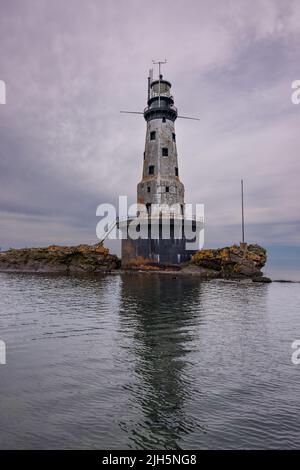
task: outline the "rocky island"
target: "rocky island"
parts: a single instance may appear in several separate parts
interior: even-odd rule
[[[94,245],[62,246],[52,245],[40,248],[11,249],[0,253],[0,271],[11,272],[22,272],[85,273],[97,273],[121,271],[121,261],[116,255],[110,254],[108,249],[101,244]],[[205,249],[198,252],[192,257],[190,261],[179,265],[158,265],[149,259],[142,259],[127,267],[125,271],[159,272],[197,275],[203,279],[251,279],[255,282],[271,282],[268,278],[264,277],[262,271],[267,259],[267,254],[264,248],[256,244],[242,244],[218,249]]]
[[[208,249],[202,250],[196,253],[189,264],[189,268],[198,268],[205,276],[205,272],[209,278],[222,278],[227,279],[240,278],[250,278],[254,281],[263,282],[269,282],[270,280],[264,276],[261,270],[264,266],[267,260],[267,253],[264,248],[256,244],[249,244],[241,243],[239,246],[235,245],[219,249]]]
[[[56,272],[61,273],[84,272],[98,272],[111,271],[120,267],[120,259],[115,255],[110,254],[108,249],[101,244],[94,245],[62,246],[52,245],[47,247],[35,248],[11,249],[5,252],[0,252],[0,271],[13,272]]]

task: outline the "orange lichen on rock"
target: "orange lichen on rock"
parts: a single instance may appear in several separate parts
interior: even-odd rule
[[[260,270],[265,264],[267,259],[266,250],[260,246],[255,244],[249,245],[245,244],[242,246],[234,245],[230,247],[226,247],[219,249],[209,249],[201,250],[192,256],[191,263],[198,266],[220,272],[224,278],[235,274],[238,275],[251,277],[252,276],[258,276],[262,275]]]
[[[135,258],[129,259],[128,259],[126,263],[123,267],[126,269],[133,269],[135,270],[139,269],[146,270],[159,270],[159,266],[153,264],[153,261],[147,258],[145,258],[141,256],[136,256]]]
[[[51,245],[47,247],[16,249],[11,249],[6,252],[0,253],[0,270],[5,271],[51,272],[89,272],[110,271],[120,267],[120,261],[117,256],[109,254],[109,250],[100,243],[93,245],[87,245],[83,244],[76,246],[67,246]]]

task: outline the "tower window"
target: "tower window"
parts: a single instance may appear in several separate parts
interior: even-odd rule
[[[150,139],[151,141],[156,139],[156,131],[151,131],[150,134]]]
[[[175,176],[179,177],[178,176],[178,167],[175,167]]]
[[[172,139],[175,143],[176,139],[176,134],[174,133],[172,133]]]
[[[151,203],[147,203],[146,205],[146,209],[149,215],[151,214]]]
[[[145,152],[143,153],[144,159],[145,161]]]
[[[162,148],[162,156],[168,156],[168,148]]]
[[[166,192],[169,192],[169,186],[166,186],[165,189]]]
[[[149,194],[151,189],[149,185],[147,188],[147,191]]]
[[[164,123],[166,122],[166,118],[164,116],[162,119],[163,124]]]
[[[149,175],[153,175],[154,173],[154,165],[150,165],[148,169],[148,173]]]

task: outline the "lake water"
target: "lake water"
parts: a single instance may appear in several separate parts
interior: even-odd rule
[[[260,285],[249,282],[201,281],[193,277],[146,274],[91,276],[63,276],[2,273],[0,277],[0,339],[5,340],[7,351],[7,365],[0,365],[0,448],[52,449],[59,448],[106,449],[168,449],[295,448],[300,446],[300,365],[294,365],[291,360],[293,340],[300,339],[300,284],[280,284]]]

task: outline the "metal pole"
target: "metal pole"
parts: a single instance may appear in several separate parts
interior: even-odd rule
[[[161,77],[160,79],[161,73],[161,64],[163,64],[167,63],[167,62],[166,58],[164,61],[154,61],[153,59],[152,63],[154,64],[158,64],[159,72],[159,80],[158,78],[159,86],[159,95],[158,93],[159,100],[158,98],[159,108],[160,106],[160,98],[161,92],[160,87]]]
[[[160,61],[158,62],[159,66],[159,108],[160,106],[160,82],[161,68],[161,63]]]
[[[244,244],[245,240],[245,236],[244,219],[244,183],[242,178],[241,183],[241,196],[242,214],[242,241]]]

